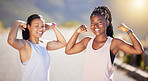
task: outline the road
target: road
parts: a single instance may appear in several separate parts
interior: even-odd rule
[[[50,77],[50,81],[82,81],[83,72],[84,64],[84,52],[78,54],[72,55],[66,55],[64,52],[64,48],[54,51],[50,51],[49,53],[51,56],[51,60]],[[21,65],[19,57],[18,51],[13,48],[9,45],[8,45],[6,40],[7,40],[8,35],[7,33],[5,34],[1,34],[0,37],[0,81],[20,81],[21,79],[21,69],[20,67]],[[117,69],[114,73],[114,81],[136,81],[128,76],[123,72],[118,70]],[[61,30],[65,36],[67,41],[68,41],[71,35],[73,34],[74,30],[69,28],[63,29],[61,27]],[[50,30],[43,35],[42,39],[51,40],[55,39],[54,31]],[[19,32],[18,35],[19,35],[18,38],[21,38],[21,32]]]

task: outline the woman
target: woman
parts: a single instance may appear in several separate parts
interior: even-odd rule
[[[64,37],[58,29],[55,23],[51,23],[53,24],[52,26],[48,23],[45,24],[45,22],[42,16],[37,14],[34,14],[27,18],[27,25],[24,21],[18,20],[16,21],[14,25],[10,31],[8,38],[8,42],[11,46],[19,51],[21,61],[22,75],[22,80],[20,81],[47,81],[48,79],[48,69],[50,66],[50,56],[47,51],[51,50],[55,50],[63,47],[66,45],[66,41]],[[39,39],[43,34],[45,31],[50,29],[51,28],[51,26],[54,31],[57,39],[56,41],[49,41],[46,45],[42,44],[45,42]],[[23,39],[17,39],[17,33],[19,28],[23,29],[22,30]]]
[[[91,31],[95,34],[95,37],[86,37],[79,42],[77,44],[76,41],[80,33],[87,32],[87,27],[86,29],[85,25],[82,25],[78,28],[77,29],[69,41],[66,46],[65,52],[69,55],[73,54],[78,53],[86,49],[85,62],[84,76],[83,81],[110,81],[114,80],[111,78],[111,76],[113,72],[113,61],[115,56],[119,50],[121,50],[127,53],[132,54],[141,54],[143,53],[143,49],[139,41],[139,40],[134,34],[132,30],[123,24],[120,25],[118,29],[121,31],[126,32],[128,32],[130,38],[132,42],[132,44],[127,43],[122,40],[117,38],[113,38],[113,34],[112,19],[111,14],[108,8],[104,6],[100,6],[96,8],[95,8],[92,13],[90,17],[91,23],[90,27]]]

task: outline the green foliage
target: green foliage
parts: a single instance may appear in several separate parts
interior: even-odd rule
[[[148,66],[146,66],[145,70],[148,71]]]
[[[68,21],[63,23],[59,26],[66,27],[72,27],[80,25],[81,24],[77,21]]]
[[[0,19],[0,28],[1,30],[3,28],[3,24]]]
[[[143,68],[144,68],[144,60],[141,60],[140,63],[140,67]]]
[[[126,57],[124,57],[123,62],[129,64],[131,64],[131,60],[132,56],[131,54],[126,54]]]

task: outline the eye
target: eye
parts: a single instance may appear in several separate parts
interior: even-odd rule
[[[98,23],[102,23],[102,20],[99,20]]]
[[[94,25],[96,23],[91,23],[91,25]]]
[[[45,29],[45,26],[41,26],[42,29]]]
[[[37,25],[35,25],[35,27],[40,27]]]
[[[44,26],[40,26],[43,28],[44,28]]]

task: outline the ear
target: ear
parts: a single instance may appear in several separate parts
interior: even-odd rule
[[[31,27],[28,23],[27,27],[30,31]]]
[[[107,22],[107,27],[108,27],[110,23],[108,19]]]

